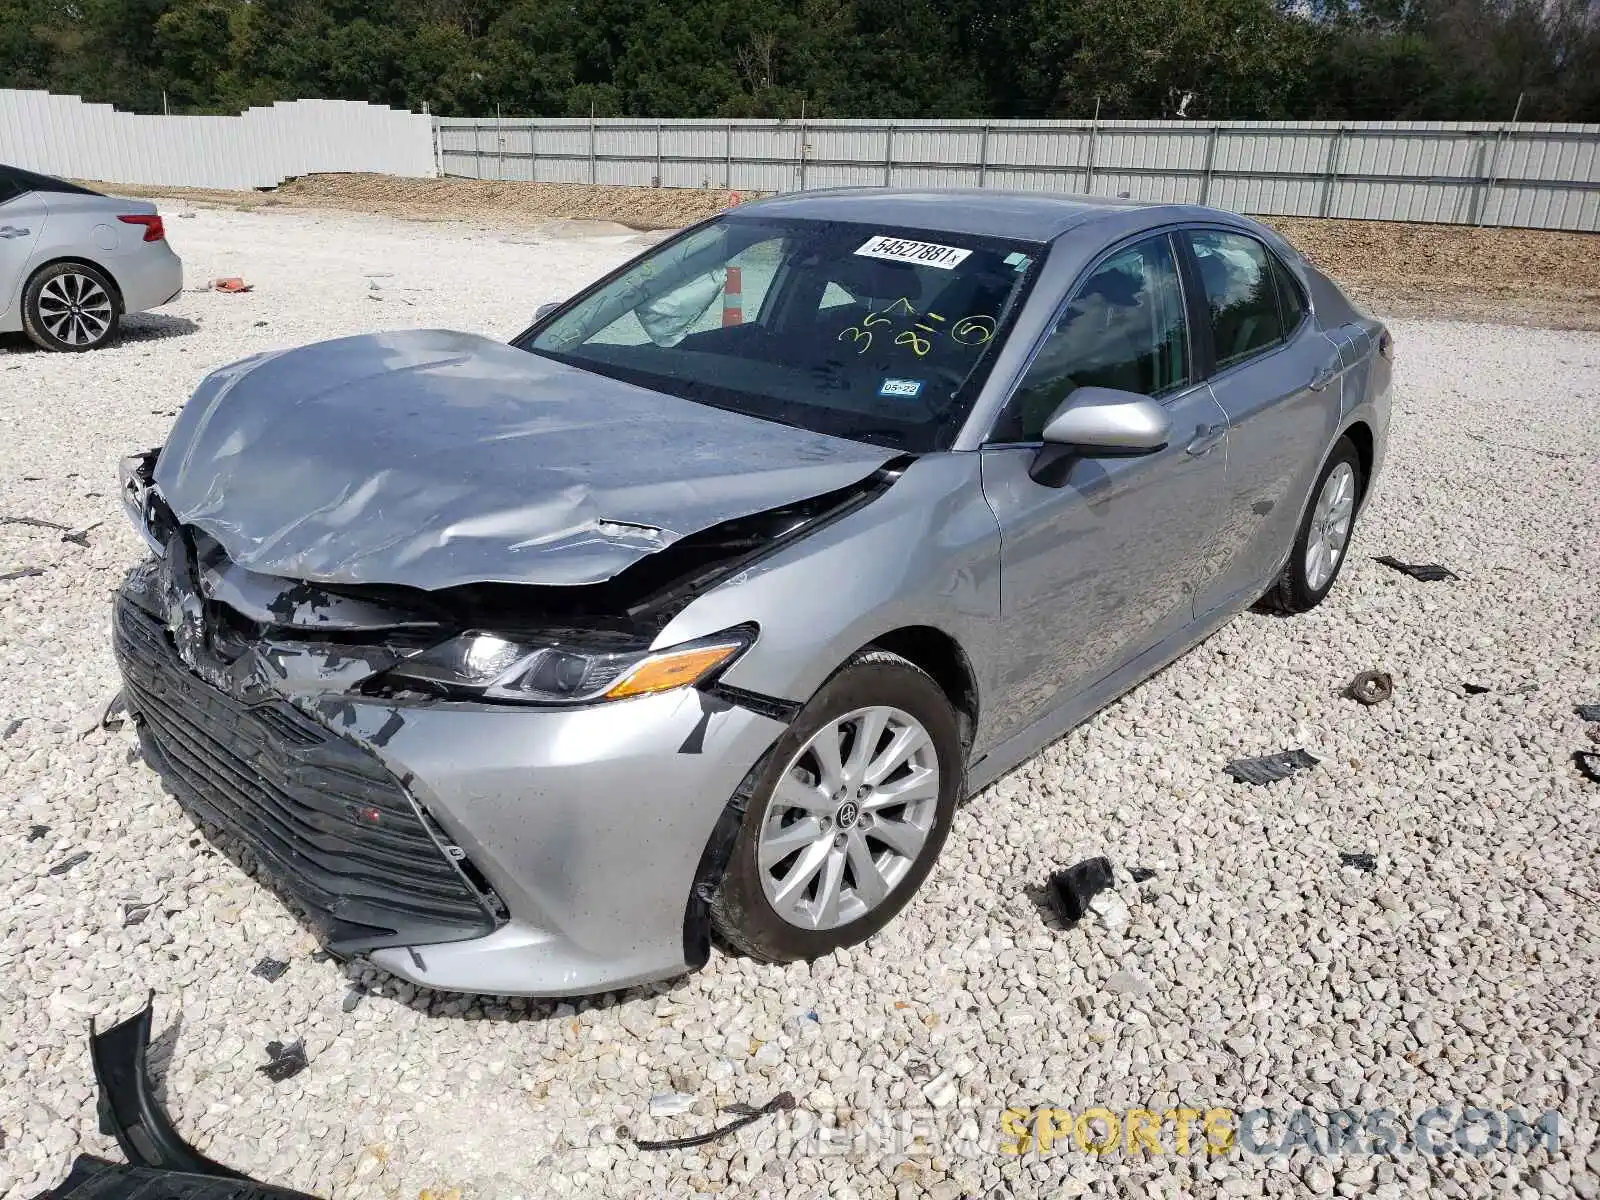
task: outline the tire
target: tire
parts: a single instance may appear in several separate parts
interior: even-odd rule
[[[964,752],[955,710],[937,683],[925,672],[898,655],[870,649],[854,656],[819,689],[777,744],[753,792],[709,913],[714,931],[727,948],[769,963],[809,960],[866,940],[892,920],[921,886],[945,842],[964,783]],[[841,789],[828,796],[815,746],[825,746],[831,729],[842,761]],[[869,787],[858,768],[883,765],[901,735],[918,747]],[[876,721],[875,712],[885,715],[875,754],[862,763],[851,753]],[[893,791],[919,778],[925,782],[909,789],[913,802],[894,802]],[[794,884],[793,899],[784,904],[772,896],[786,880]],[[912,723],[920,727],[926,742],[915,737]],[[795,798],[804,798],[808,809],[795,807]],[[870,864],[871,877],[856,864]],[[769,861],[761,865],[764,842]],[[936,779],[925,773],[936,765]]]
[[[1349,438],[1341,438],[1325,463],[1310,494],[1289,560],[1278,580],[1262,599],[1263,608],[1285,614],[1303,613],[1319,605],[1331,589],[1344,565],[1364,485],[1360,457]],[[1342,513],[1342,540],[1335,526],[1329,524],[1333,512]],[[1326,562],[1329,544],[1337,540],[1336,552],[1331,563]],[[1315,560],[1309,553],[1315,545],[1324,549]],[[1334,503],[1332,510],[1323,504],[1331,498]]]
[[[106,274],[97,268],[83,262],[62,262],[52,264],[36,272],[24,290],[22,311],[24,330],[29,338],[42,349],[59,352],[81,352],[105,346],[116,338],[120,324],[120,302],[115,285]]]

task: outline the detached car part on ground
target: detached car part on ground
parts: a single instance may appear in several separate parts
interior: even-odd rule
[[[128,1162],[126,1166],[90,1155],[78,1155],[66,1180],[34,1200],[317,1200],[309,1194],[257,1182],[195,1150],[184,1141],[162,1107],[146,1064],[153,1010],[149,1002],[141,1011],[101,1033],[90,1025],[90,1050],[97,1087],[97,1106],[102,1133],[115,1137]]]
[[[42,349],[84,352],[115,340],[123,315],[157,307],[174,299],[182,289],[182,263],[165,238],[164,222],[153,203],[106,196],[70,182],[0,164],[0,332],[23,332]]]
[[[437,330],[350,338],[245,360],[206,379],[161,448],[126,463],[123,497],[156,554],[130,574],[115,609],[116,649],[146,755],[191,809],[234,834],[324,931],[329,947],[430,987],[508,994],[579,994],[665,977],[706,962],[712,938],[768,960],[806,959],[867,938],[897,914],[933,867],[957,804],[1261,599],[1293,612],[1318,604],[1337,578],[1356,513],[1380,464],[1389,415],[1390,337],[1268,229],[1220,211],[1018,195],[866,191],[793,196],[739,208],[671,239],[541,318],[510,345]]]

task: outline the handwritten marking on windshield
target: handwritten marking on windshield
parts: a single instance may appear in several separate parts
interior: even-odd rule
[[[895,345],[908,345],[918,357],[925,356],[932,348],[931,340],[921,337],[910,329],[899,334],[894,340]]]
[[[958,344],[972,346],[981,345],[989,341],[994,335],[996,328],[995,318],[985,315],[972,315],[964,318],[955,324],[952,330],[952,337]]]
[[[852,326],[841,331],[836,340],[843,341],[848,337],[859,346],[857,354],[864,354],[872,345],[873,336],[871,332],[856,326]]]
[[[937,313],[919,314],[907,297],[901,297],[880,310],[871,312],[857,324],[842,330],[836,341],[850,340],[857,348],[858,355],[863,354],[871,347],[874,327],[893,324],[892,316],[901,315],[910,318],[922,317],[929,321],[947,323],[949,318]],[[980,346],[991,340],[996,329],[996,319],[981,313],[959,319],[951,328],[950,335],[955,344],[970,347]],[[919,358],[927,355],[933,348],[932,338],[944,332],[938,326],[919,320],[913,322],[914,329],[900,331],[893,340],[893,345],[907,347]],[[930,336],[922,336],[916,329]]]

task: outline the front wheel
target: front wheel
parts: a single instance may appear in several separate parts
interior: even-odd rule
[[[51,351],[79,352],[99,348],[114,339],[118,330],[120,316],[114,286],[104,273],[86,263],[64,262],[45,267],[32,277],[24,291],[22,312],[25,332],[36,345]]]
[[[933,678],[899,655],[871,649],[855,656],[820,689],[780,740],[752,797],[710,912],[714,930],[728,947],[761,960],[783,962],[815,958],[864,940],[886,925],[912,897],[928,874],[947,837],[962,785],[963,753],[956,713]]]
[[[1363,483],[1359,453],[1349,438],[1341,438],[1334,448],[1315,485],[1288,562],[1281,576],[1263,599],[1265,606],[1276,611],[1291,614],[1305,612],[1319,604],[1327,596],[1344,562]]]

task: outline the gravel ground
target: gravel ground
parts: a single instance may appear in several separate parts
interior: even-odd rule
[[[706,971],[670,984],[573,1004],[488,1002],[424,992],[313,956],[314,942],[275,898],[206,841],[136,756],[131,729],[92,729],[96,707],[115,687],[107,594],[141,548],[114,505],[116,458],[160,442],[175,410],[205,371],[251,352],[363,329],[438,324],[510,336],[535,308],[632,251],[625,236],[594,240],[347,216],[207,211],[168,224],[193,286],[215,275],[244,275],[253,294],[187,293],[161,314],[132,318],[122,346],[87,356],[52,356],[0,341],[0,513],[91,529],[81,546],[39,526],[0,524],[0,573],[32,565],[44,572],[0,585],[0,1195],[25,1198],[62,1178],[75,1151],[117,1154],[96,1128],[86,1022],[125,1016],[156,992],[155,1068],[179,1128],[210,1155],[272,1181],[341,1197],[501,1198],[713,1192],[809,1196],[1400,1194],[1595,1196],[1600,1186],[1595,1107],[1600,788],[1581,779],[1570,756],[1591,737],[1572,705],[1600,699],[1599,573],[1600,334],[1400,320],[1395,427],[1388,466],[1341,581],[1318,612],[1291,620],[1251,614],[966,806],[925,892],[872,944],[810,965],[771,967],[717,955]],[[1160,1154],[1003,1153],[1000,1109],[1051,1104],[1071,1108],[1394,1109],[1403,1125],[1432,1106],[1560,1111],[1559,1149],[1383,1156],[1178,1152],[1170,1124]],[[1039,887],[1054,868],[1103,852],[1119,865],[1116,900],[1071,930],[1047,914]],[[709,1128],[715,1105],[764,1102],[786,1089],[799,1107],[698,1151],[640,1152],[617,1133],[659,1138]],[[1297,746],[1321,758],[1319,766],[1261,789],[1225,779],[1226,760]],[[304,1039],[310,1067],[280,1084],[259,1073],[268,1041]],[[1394,699],[1362,709],[1338,693],[1367,667],[1394,674]],[[1376,553],[1449,565],[1459,582],[1420,584],[1371,562]],[[692,1096],[687,1114],[651,1114],[652,1095]],[[860,1137],[805,1137],[822,1114]],[[264,955],[291,964],[275,983],[250,974]],[[1340,853],[1372,855],[1371,872],[1343,864]]]

